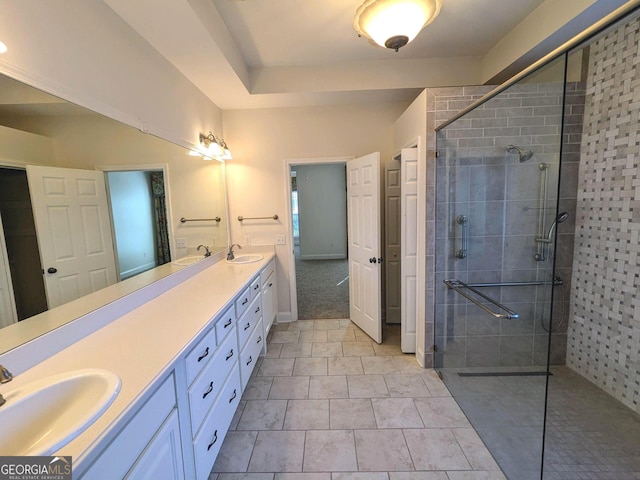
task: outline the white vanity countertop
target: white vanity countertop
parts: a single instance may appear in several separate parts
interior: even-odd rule
[[[12,382],[3,388],[7,391],[48,376],[79,369],[96,368],[109,370],[118,375],[122,382],[120,392],[109,408],[94,423],[75,439],[58,451],[57,455],[69,455],[73,457],[74,473],[80,464],[85,468],[98,452],[92,450],[123,417],[146,395],[157,379],[161,378],[180,356],[186,353],[186,348],[203,330],[212,318],[223,311],[250,281],[274,256],[273,252],[261,252],[265,258],[257,262],[248,264],[229,264],[222,260],[127,314],[113,321],[104,327],[14,378]]]

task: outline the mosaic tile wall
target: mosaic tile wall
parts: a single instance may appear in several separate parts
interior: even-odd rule
[[[442,284],[444,278],[455,278],[470,283],[512,282],[551,279],[552,255],[544,262],[535,261],[541,179],[540,163],[549,165],[546,229],[552,224],[556,207],[563,91],[563,82],[532,82],[513,86],[438,133],[437,183],[436,188],[435,299],[436,365],[445,367],[546,366],[550,309],[550,288],[532,287],[483,288],[483,292],[519,313],[519,319],[495,319]],[[554,326],[552,338],[552,364],[565,363],[567,324],[573,250],[573,222],[575,218],[576,181],[565,181],[560,192],[560,208],[570,213],[569,220],[558,227],[557,264],[565,285],[555,289]],[[568,86],[565,114],[565,146],[562,177],[568,179],[577,178],[584,92],[581,83],[573,83]],[[456,217],[462,213],[469,218],[468,256],[464,259],[456,259]],[[518,145],[535,153],[529,161],[520,162],[517,154],[505,151],[508,144]],[[436,106],[443,108],[454,99],[436,99]]]
[[[640,20],[635,19],[591,45],[589,59],[578,195],[571,315],[568,345],[568,364],[573,368],[635,411],[640,413],[640,134]]]

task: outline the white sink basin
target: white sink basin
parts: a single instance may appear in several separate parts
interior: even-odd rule
[[[17,456],[50,455],[75,438],[87,428],[108,408],[120,391],[121,380],[113,372],[97,369],[84,369],[65,373],[34,382],[7,392],[5,383],[2,392],[6,402],[0,409],[0,423],[2,432],[0,436],[0,451],[2,455]]]
[[[172,262],[175,265],[182,266],[186,266],[194,264],[205,258],[203,255],[196,255],[192,256],[189,256],[183,257]]]
[[[264,258],[263,255],[255,254],[248,254],[244,255],[236,255],[233,260],[226,260],[227,263],[238,264],[242,264],[253,263],[261,260]]]

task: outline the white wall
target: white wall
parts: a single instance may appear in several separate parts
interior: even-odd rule
[[[139,171],[129,171],[127,172],[108,172],[107,175],[112,216],[115,233],[120,279],[124,279],[156,266],[156,256],[154,214],[154,208],[151,190],[151,181],[149,172]]]
[[[327,164],[323,165],[300,165],[296,167],[299,215],[300,239],[300,258],[304,260],[341,259],[347,258],[347,231],[346,176],[344,164]]]
[[[380,150],[382,160],[391,158],[393,150],[393,123],[406,108],[406,103],[360,104],[301,108],[224,111],[225,137],[234,154],[234,159],[227,164],[227,182],[231,219],[231,235],[233,242],[245,244],[245,236],[250,237],[251,243],[273,245],[277,234],[289,235],[291,220],[286,218],[288,197],[287,192],[288,173],[285,165],[288,160],[335,157],[355,157]],[[285,246],[275,246],[278,257],[278,307],[281,314],[291,311],[289,284],[291,272],[288,261],[292,246],[290,237]],[[265,216],[274,214],[280,215],[279,221],[249,222],[241,223],[234,219],[238,216]]]
[[[427,117],[427,90],[424,90],[411,104],[394,123],[393,128],[393,145],[395,153],[399,153],[401,149],[414,145],[419,135],[426,135],[427,127],[426,121]]]
[[[8,46],[8,51],[0,57],[0,72],[63,98],[139,128],[143,126],[150,132],[185,146],[198,144],[198,133],[212,130],[220,136],[222,129],[221,110],[162,57],[101,0],[0,0],[0,24],[1,40]]]

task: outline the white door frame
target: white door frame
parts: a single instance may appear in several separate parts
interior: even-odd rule
[[[295,262],[293,228],[291,198],[292,193],[291,176],[291,167],[298,165],[327,164],[344,164],[355,157],[352,156],[343,156],[339,157],[329,157],[311,158],[289,159],[285,160],[284,165],[284,172],[286,188],[286,200],[285,202],[287,210],[288,228],[287,236],[289,249],[287,255],[290,275],[289,282],[291,309],[291,318],[287,319],[279,317],[278,320],[289,321],[298,321],[298,316]]]

